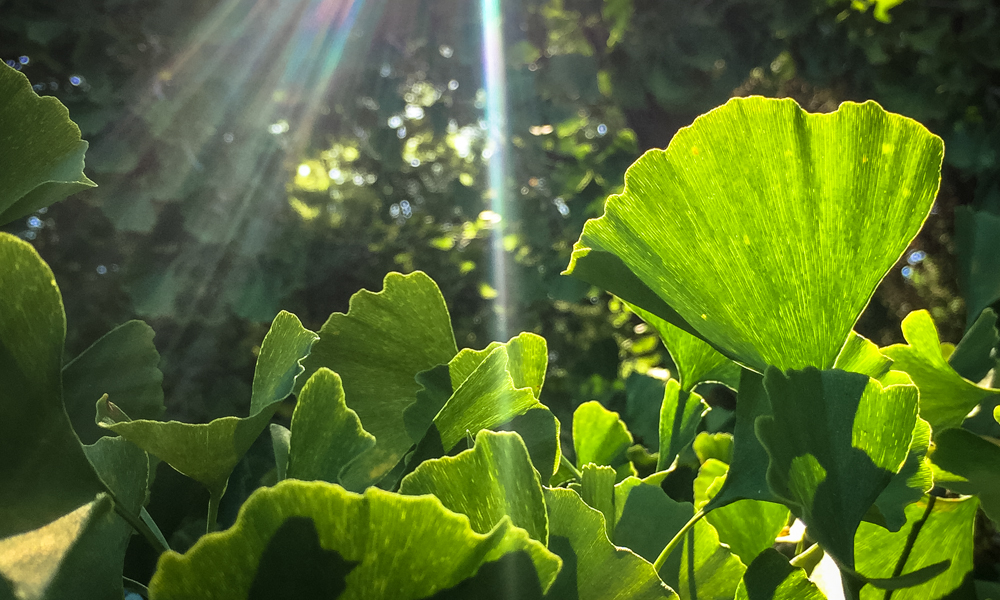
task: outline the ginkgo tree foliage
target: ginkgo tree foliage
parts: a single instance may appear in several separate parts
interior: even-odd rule
[[[123,598],[126,590],[154,600],[304,598],[750,599],[939,598],[991,587],[972,578],[976,515],[1000,518],[1000,445],[963,425],[997,391],[966,376],[995,366],[996,314],[984,309],[958,347],[942,344],[929,313],[916,311],[901,324],[907,343],[881,349],[852,330],[876,286],[919,230],[937,193],[944,144],[919,124],[871,103],[845,104],[832,114],[808,114],[791,100],[734,99],[681,130],[666,149],[648,152],[627,172],[624,190],[585,226],[566,272],[618,295],[659,334],[677,364],[679,378],[664,382],[649,448],[638,447],[625,419],[596,402],[584,402],[564,425],[545,406],[546,341],[529,331],[482,349],[458,349],[443,293],[425,273],[389,273],[380,291],[362,291],[314,333],[289,312],[278,314],[260,345],[248,413],[197,424],[164,421],[158,357],[147,325],[126,322],[71,361],[62,355],[67,320],[53,273],[28,242],[0,233],[0,517],[0,599]],[[171,548],[144,507],[157,460],[207,487],[206,533],[184,553]],[[0,70],[0,93],[16,98],[38,135],[14,128],[0,136],[0,158],[7,163],[50,139],[79,140],[79,132],[60,108],[31,94],[23,75]],[[6,170],[5,211],[90,184],[76,158],[39,150],[30,168]],[[266,429],[274,451],[274,483],[254,491],[227,530],[216,524],[217,509],[236,464]],[[736,421],[724,430],[707,431],[710,409],[696,389],[717,381],[737,391]],[[149,585],[123,578],[124,553],[130,543],[149,543],[161,554]],[[297,398],[289,428],[271,421],[280,401]],[[693,483],[677,470],[681,460],[699,465]]]

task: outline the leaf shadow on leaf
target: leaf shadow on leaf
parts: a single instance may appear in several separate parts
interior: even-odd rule
[[[498,560],[482,565],[475,575],[448,589],[442,590],[429,597],[428,600],[466,600],[473,598],[480,600],[541,600],[543,596],[541,584],[535,567],[529,554],[523,550],[506,554]],[[552,591],[558,583],[558,578],[556,583],[545,598],[552,600],[558,597]]]
[[[360,563],[346,560],[335,550],[322,549],[313,518],[306,516],[291,516],[278,528],[265,548],[250,589],[248,600],[270,600],[276,598],[335,598],[347,588],[346,576]],[[528,563],[534,572],[534,567],[529,558]]]

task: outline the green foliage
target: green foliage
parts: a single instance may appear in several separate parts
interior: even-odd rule
[[[28,243],[0,233],[0,406],[8,417],[0,425],[4,461],[0,465],[0,597],[123,596],[122,564],[133,528],[161,553],[148,589],[151,599],[257,599],[293,594],[345,598],[426,598],[495,597],[503,584],[527,598],[628,599],[821,599],[839,577],[846,598],[943,598],[969,579],[977,509],[997,520],[997,445],[963,426],[963,417],[994,393],[961,377],[988,366],[995,338],[995,314],[986,311],[957,350],[941,345],[931,315],[915,311],[902,324],[908,344],[881,348],[853,331],[860,309],[924,220],[937,185],[941,142],[914,122],[883,112],[876,104],[846,104],[834,115],[808,115],[791,102],[755,99],[730,102],[680,133],[667,150],[649,153],[630,171],[625,192],[608,200],[605,215],[587,224],[568,270],[620,293],[662,337],[680,373],[663,386],[656,429],[642,423],[644,449],[619,414],[595,401],[579,404],[571,428],[576,464],[561,456],[559,421],[542,401],[550,357],[545,338],[527,332],[480,350],[458,349],[442,291],[425,272],[387,274],[381,292],[361,291],[315,335],[292,313],[280,311],[258,349],[248,418],[224,417],[200,424],[155,420],[163,405],[149,327],[127,322],[64,367],[65,313],[52,272]],[[150,454],[210,489],[208,531],[183,553],[170,550],[144,509],[150,487]],[[254,486],[229,529],[212,532],[222,496],[235,469],[270,423],[275,484]],[[717,380],[738,391],[734,423],[711,431],[704,400],[693,388]],[[77,422],[87,397],[96,402],[97,424],[118,434],[83,447],[67,412],[68,400]],[[809,528],[792,563],[773,548],[791,513]],[[293,392],[297,400],[288,429],[270,420]],[[936,487],[968,496],[942,499]]]

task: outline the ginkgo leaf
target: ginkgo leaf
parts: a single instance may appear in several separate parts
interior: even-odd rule
[[[703,339],[725,355],[762,373],[769,364],[782,370],[807,366],[830,369],[878,283],[906,249],[928,215],[939,185],[943,143],[916,121],[886,112],[874,102],[842,104],[834,114],[807,114],[792,99],[734,98],[679,131],[665,150],[649,150],[626,172],[624,193],[608,198],[603,216],[587,222],[566,271],[604,289]]]
[[[82,140],[79,128],[70,120],[67,108],[53,96],[39,97],[24,74],[6,65],[0,64],[0,101],[6,109],[0,114],[0,131],[5,132],[0,148],[0,164],[5,165],[0,175],[0,226],[65,198],[69,195],[96,186],[83,172],[85,154],[89,144]]]
[[[545,590],[552,584],[561,565],[560,559],[505,518],[486,535],[474,532],[467,517],[450,512],[433,496],[402,496],[371,487],[361,496],[329,483],[286,480],[271,488],[260,488],[247,499],[232,529],[203,536],[183,555],[171,551],[162,555],[150,584],[150,596],[159,600],[246,600],[268,544],[290,518],[309,519],[313,523],[315,534],[306,529],[301,532],[318,536],[319,548],[352,565],[340,600],[365,599],[417,600],[453,586],[473,575],[482,564],[497,560],[509,552],[528,551]]]
[[[632,436],[619,414],[604,408],[598,401],[589,401],[578,406],[573,415],[573,441],[576,457],[577,467],[581,468],[590,462],[597,465],[616,466],[623,460],[627,449],[633,442]]]
[[[365,429],[376,438],[376,446],[358,458],[342,477],[354,489],[361,489],[376,482],[392,469],[418,439],[411,439],[404,422],[404,412],[415,400],[419,386],[414,379],[418,373],[449,362],[457,352],[448,309],[437,285],[422,271],[409,274],[389,273],[384,279],[383,290],[377,293],[362,290],[352,296],[348,313],[333,313],[319,331],[319,339],[304,364],[305,372],[296,387],[297,391],[319,367],[326,367],[341,376],[348,407],[357,413]]]
[[[701,420],[711,410],[698,393],[682,390],[680,384],[671,378],[667,383],[659,417],[659,450],[656,470],[666,470],[682,450],[695,440]]]
[[[0,478],[0,539],[36,529],[92,501],[107,489],[86,457],[63,406],[61,373],[66,324],[61,297],[52,272],[31,245],[11,235],[0,233],[0,320],[0,412],[4,415],[0,422]]]
[[[544,544],[548,543],[548,523],[539,475],[532,466],[524,443],[516,433],[500,433],[484,430],[476,435],[474,447],[455,456],[425,461],[403,479],[400,485],[400,493],[407,495],[434,494],[448,509],[468,516],[473,530],[482,533],[490,532],[506,515],[513,524],[527,531],[530,536]]]
[[[882,353],[893,359],[893,370],[906,372],[920,390],[920,416],[928,422],[935,433],[950,427],[958,427],[972,409],[988,396],[1000,394],[1000,390],[979,387],[974,383],[963,378],[950,366],[942,352],[937,330],[930,313],[925,310],[912,311],[902,322],[902,332],[908,344],[897,344],[882,349]]]
[[[211,496],[210,513],[216,507],[224,492],[232,470],[268,424],[279,403],[291,393],[296,377],[302,373],[301,361],[309,352],[317,336],[303,327],[295,315],[282,311],[275,319],[260,348],[254,378],[248,418],[223,417],[206,424],[191,424],[173,421],[132,420],[105,397],[98,404],[98,424],[115,432],[171,465],[176,470],[201,483],[209,490]]]

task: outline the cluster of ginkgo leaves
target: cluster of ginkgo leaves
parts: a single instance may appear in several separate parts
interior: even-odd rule
[[[548,357],[545,340],[529,332],[479,350],[457,348],[445,299],[424,273],[388,274],[381,292],[358,291],[346,314],[334,313],[318,332],[309,331],[290,312],[279,313],[259,348],[248,415],[195,424],[161,421],[163,394],[151,328],[135,320],[113,330],[76,358],[64,361],[65,314],[52,271],[26,241],[0,235],[0,599],[122,598],[127,591],[159,599],[367,598],[728,599],[941,598],[960,591],[996,598],[997,583],[972,579],[973,535],[978,511],[1000,520],[1000,445],[968,427],[970,413],[995,403],[996,389],[975,384],[995,367],[996,314],[985,309],[958,346],[941,343],[928,312],[915,311],[902,322],[907,344],[880,348],[851,330],[877,285],[922,226],[937,192],[944,144],[919,124],[869,103],[844,105],[834,114],[807,114],[791,100],[734,99],[679,132],[666,150],[649,151],[627,172],[625,191],[608,199],[604,216],[587,223],[567,272],[618,296],[659,333],[678,369],[662,390],[653,473],[640,478],[632,434],[619,416],[593,401],[580,405],[572,418],[573,461],[560,448],[560,423],[541,401]],[[0,67],[0,200],[0,223],[16,219],[92,184],[83,174],[85,143],[58,100],[37,97],[22,74]],[[162,461],[204,485],[210,493],[207,533],[184,554],[173,551],[145,509],[154,462]],[[278,483],[254,491],[231,528],[215,532],[216,513],[231,473],[255,440],[270,427]],[[708,407],[695,389],[704,382],[722,382],[739,394],[733,432],[702,432]],[[149,586],[122,578],[123,556],[135,531],[163,552]],[[666,492],[680,455],[693,452],[700,466],[688,503]],[[280,402],[296,395],[290,429],[271,422]]]

